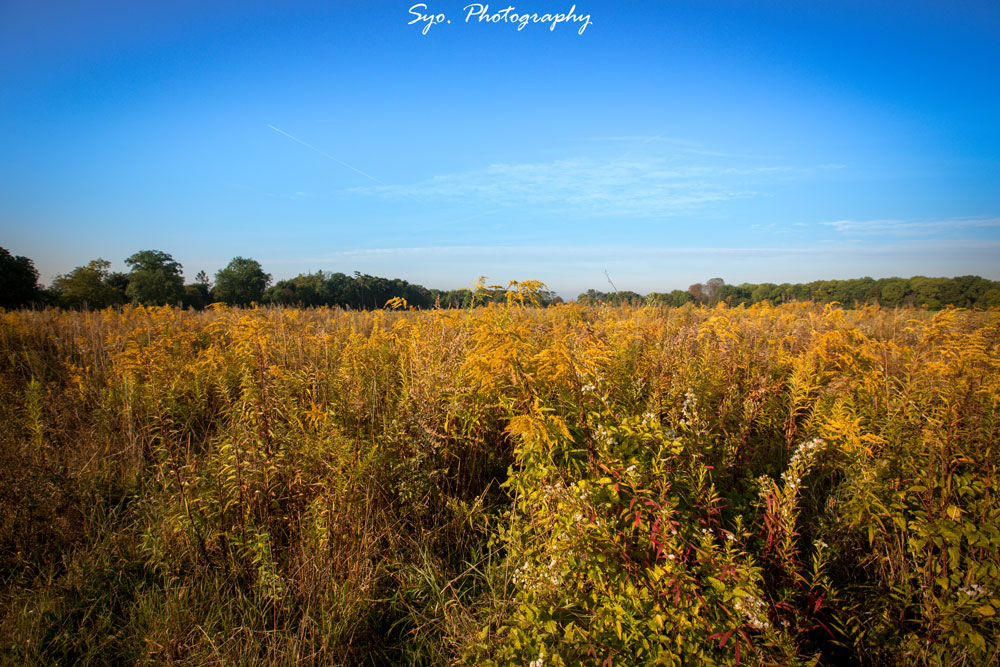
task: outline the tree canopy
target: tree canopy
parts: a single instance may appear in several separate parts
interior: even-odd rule
[[[270,274],[264,272],[259,262],[250,258],[234,257],[227,266],[216,273],[215,284],[212,294],[215,299],[232,305],[246,306],[253,302],[259,303],[263,300],[265,291],[269,286],[271,279]],[[206,279],[199,274],[199,284],[206,284]]]
[[[7,308],[16,308],[28,305],[39,299],[40,294],[37,282],[38,278],[38,273],[31,259],[23,256],[14,256],[6,249],[0,247],[0,307]]]
[[[184,293],[184,285],[182,275],[182,266],[168,254],[158,250],[146,250],[135,253],[124,261],[131,268],[128,277],[127,296],[144,305],[173,305],[182,300]]]
[[[77,267],[68,274],[56,276],[50,289],[55,293],[59,304],[66,307],[87,307],[97,309],[122,303],[127,299],[125,291],[112,283],[111,262],[98,258],[90,262],[85,266]]]
[[[38,273],[32,261],[0,248],[0,308],[16,308],[34,303],[78,307],[101,308],[132,301],[148,305],[178,305],[199,310],[216,300],[241,307],[254,303],[310,307],[329,306],[363,310],[383,308],[397,297],[413,308],[465,308],[492,302],[503,303],[510,298],[510,290],[501,286],[477,285],[474,290],[466,288],[447,290],[432,289],[397,278],[391,279],[367,274],[317,271],[281,281],[271,287],[271,277],[255,259],[236,257],[215,274],[215,286],[203,269],[191,284],[184,285],[181,265],[164,251],[142,250],[125,259],[129,273],[110,272],[111,263],[99,258],[56,277],[46,291],[37,286]],[[604,292],[591,289],[578,295],[577,302],[584,304],[682,306],[689,303],[712,305],[723,303],[734,306],[764,302],[781,303],[796,301],[837,302],[846,307],[869,304],[937,309],[953,306],[967,308],[1000,308],[1000,282],[972,275],[950,278],[925,276],[812,281],[808,283],[757,283],[727,284],[721,277],[693,284],[686,290],[642,294],[627,290]],[[535,294],[539,306],[562,303],[561,297],[544,288]]]

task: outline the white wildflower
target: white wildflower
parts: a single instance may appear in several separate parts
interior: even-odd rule
[[[763,600],[755,596],[747,596],[746,598],[740,599],[738,598],[735,605],[736,609],[744,614],[747,620],[747,624],[757,629],[763,630],[770,627],[767,617],[767,607]]]

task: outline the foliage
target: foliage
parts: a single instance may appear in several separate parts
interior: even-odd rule
[[[272,277],[263,271],[260,264],[255,260],[236,256],[227,266],[216,273],[215,284],[212,294],[215,300],[232,305],[248,306],[252,303],[260,303]],[[195,289],[205,283],[200,281],[196,284]]]
[[[347,308],[368,310],[382,307],[388,300],[398,297],[419,308],[430,307],[434,302],[428,290],[420,285],[414,285],[399,279],[389,279],[357,273],[352,278],[342,273],[325,273],[321,271],[312,274],[302,274],[293,279],[280,281],[266,292],[265,300],[276,304],[306,306],[338,306]]]
[[[487,303],[505,303],[511,296],[510,286],[486,286],[484,281],[469,288],[450,290],[431,289],[399,279],[390,279],[355,272],[353,277],[339,272],[302,274],[269,287],[271,278],[256,260],[238,257],[216,274],[217,284],[213,289],[207,274],[201,270],[192,285],[184,285],[180,265],[169,255],[159,251],[142,251],[125,260],[132,270],[127,274],[109,272],[110,264],[100,259],[57,278],[50,290],[38,291],[37,274],[29,258],[13,258],[2,248],[5,268],[0,277],[11,283],[5,291],[9,309],[35,303],[61,305],[65,307],[104,307],[129,299],[145,305],[181,305],[198,310],[215,301],[242,306],[258,303],[305,307],[333,306],[361,310],[376,310],[392,299],[402,299],[413,308],[466,308]],[[577,296],[577,302],[584,305],[646,305],[680,307],[686,304],[746,306],[765,302],[775,304],[799,302],[836,303],[850,308],[868,305],[915,307],[937,310],[951,306],[982,309],[1000,307],[1000,283],[975,276],[936,278],[917,276],[907,279],[898,278],[813,281],[807,284],[728,284],[720,277],[667,293],[652,292],[644,296],[630,290],[616,290],[609,293],[591,289]],[[564,303],[561,297],[543,286],[534,292],[533,305],[549,306]]]
[[[626,290],[607,293],[591,289],[577,296],[577,302],[587,305],[596,305],[602,303],[614,305],[637,305],[643,302],[644,298],[639,294],[635,292]]]
[[[126,293],[114,285],[110,281],[112,275],[110,271],[111,262],[101,259],[96,259],[83,266],[76,268],[68,274],[57,276],[54,280],[51,288],[58,296],[59,304],[65,307],[76,308],[85,307],[99,309],[126,302]]]
[[[465,309],[416,311],[406,296],[388,297],[375,312],[267,307],[244,311],[218,304],[204,311],[134,305],[102,312],[14,311],[0,314],[0,653],[8,663],[339,664],[899,664],[932,665],[992,664],[1000,641],[1000,515],[996,443],[1000,434],[1000,316],[996,311],[857,309],[801,304],[744,307],[568,305],[535,309],[546,289],[534,280],[489,286],[484,278],[470,289]]]
[[[181,265],[168,254],[161,251],[146,250],[137,252],[124,261],[130,268],[126,293],[130,299],[144,305],[175,305],[183,298],[184,291]]]
[[[28,305],[39,299],[40,295],[37,283],[38,273],[31,259],[21,256],[14,256],[6,249],[0,247],[0,308],[16,308]]]
[[[703,284],[692,285],[689,290],[693,300],[713,305],[720,302],[730,305],[749,305],[766,301],[773,303],[785,303],[797,301],[812,301],[818,303],[839,303],[847,306],[870,305],[920,307],[937,310],[948,306],[986,308],[996,307],[1000,303],[990,291],[1000,289],[1000,284],[977,276],[961,276],[953,278],[931,278],[916,276],[909,279],[895,278],[875,279],[868,277],[858,279],[813,281],[805,284],[785,284],[777,285],[772,283],[727,285],[718,277]],[[663,299],[657,299],[656,303],[663,303]]]

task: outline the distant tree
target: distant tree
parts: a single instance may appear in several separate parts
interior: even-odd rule
[[[207,273],[203,269],[196,274],[194,283],[189,284],[185,284],[183,302],[184,306],[198,310],[202,309],[212,301],[211,292],[211,283]]]
[[[596,305],[602,302],[607,298],[607,294],[590,288],[588,291],[577,296],[577,302],[581,304],[590,305]]]
[[[761,283],[753,286],[751,293],[751,303],[759,303],[765,301],[776,302],[780,292],[777,284],[769,283]]]
[[[471,304],[472,298],[472,291],[468,289],[444,290],[431,289],[430,294],[431,300],[435,307],[446,308],[467,308]]]
[[[750,302],[751,298],[751,291],[745,286],[739,286],[722,284],[717,289],[712,297],[718,302],[724,302],[728,305],[732,306],[740,304],[746,304]]]
[[[547,307],[557,305],[564,304],[564,299],[552,290],[541,290],[538,294],[540,301],[540,305]]]
[[[878,281],[880,290],[879,301],[881,305],[891,307],[902,305],[909,289],[908,280],[894,277],[893,278],[883,279]]]
[[[714,303],[718,301],[720,297],[718,293],[720,289],[725,285],[725,281],[721,278],[713,278],[704,283],[696,283],[689,286],[688,293],[694,301],[705,303]]]
[[[29,305],[40,298],[41,294],[37,283],[38,273],[31,259],[21,256],[13,256],[5,248],[0,248],[0,307],[9,309]]]
[[[116,303],[126,303],[129,299],[127,290],[129,279],[127,273],[119,272],[112,272],[107,275],[104,282],[110,288],[114,289],[117,293],[117,299]]]
[[[89,307],[99,309],[124,302],[125,294],[109,282],[111,275],[109,261],[98,258],[83,266],[77,267],[68,274],[56,276],[51,289],[57,294],[60,305],[71,308]]]
[[[684,290],[674,289],[668,295],[668,305],[675,307],[679,307],[691,301],[692,297],[690,293]]]
[[[611,302],[616,305],[620,305],[624,304],[629,305],[641,305],[644,301],[643,296],[633,291],[627,290],[621,290],[611,295]]]
[[[127,294],[129,298],[144,305],[173,305],[182,300],[184,294],[182,272],[182,266],[166,253],[154,250],[146,250],[135,253],[124,261],[131,268],[128,277]]]
[[[703,291],[709,300],[716,300],[719,289],[725,285],[725,281],[721,278],[713,278],[704,283]]]
[[[978,276],[960,276],[953,279],[960,296],[958,305],[965,307],[984,306],[985,295],[991,286],[991,282]]]
[[[271,276],[263,271],[261,265],[255,260],[236,256],[227,266],[216,273],[213,294],[215,299],[229,304],[245,306],[253,302],[262,302],[265,292],[270,284]]]
[[[202,299],[205,304],[209,303],[211,299],[212,284],[208,275],[204,270],[201,270],[196,274],[194,283],[191,286],[195,288],[201,295]]]
[[[732,305],[746,305],[763,302],[780,303],[812,301],[818,303],[838,302],[848,308],[863,304],[879,304],[890,307],[901,306],[920,306],[935,309],[951,306],[971,308],[986,308],[1000,305],[1000,283],[977,276],[961,276],[953,278],[930,278],[918,276],[909,279],[897,278],[884,278],[876,280],[870,277],[844,280],[820,280],[807,283],[772,283],[728,285],[720,278],[693,284],[686,290],[674,290],[668,294],[655,292],[646,295],[645,302],[649,304],[679,306],[691,301],[708,304],[723,302]],[[614,303],[626,293],[609,294],[590,290],[577,297],[579,303]]]
[[[280,281],[265,292],[265,300],[269,302],[284,305],[295,305],[309,307],[332,305],[336,304],[334,296],[330,293],[329,278],[322,270],[311,274],[301,274],[291,279]]]
[[[911,298],[914,306],[922,306],[932,309],[938,309],[948,304],[949,300],[945,294],[948,290],[949,278],[931,278],[923,276],[915,276],[909,281],[912,292]]]
[[[197,310],[203,309],[207,303],[207,292],[202,290],[200,284],[184,284],[184,291],[182,299],[182,303],[185,308],[189,308]]]

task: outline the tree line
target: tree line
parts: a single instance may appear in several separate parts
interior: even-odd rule
[[[9,309],[33,305],[99,309],[129,303],[148,305],[178,305],[199,310],[216,301],[236,306],[247,306],[253,303],[310,307],[327,306],[363,310],[382,308],[392,299],[401,299],[414,308],[460,308],[491,301],[502,302],[507,298],[506,290],[499,286],[471,289],[442,290],[432,289],[397,278],[391,279],[355,272],[352,277],[344,273],[319,271],[272,283],[270,276],[255,259],[237,257],[214,275],[214,281],[202,270],[196,275],[193,283],[185,283],[182,267],[170,254],[156,250],[139,251],[126,259],[127,272],[112,272],[109,260],[97,259],[56,277],[46,289],[38,285],[38,272],[29,258],[13,255],[0,247],[0,307]],[[540,305],[548,305],[563,301],[556,294],[543,289],[538,294]]]
[[[200,310],[214,301],[242,307],[253,303],[311,307],[326,306],[368,310],[381,308],[392,299],[402,299],[412,308],[463,308],[488,301],[503,302],[507,297],[506,288],[495,286],[446,290],[431,289],[398,278],[390,279],[356,272],[352,274],[319,271],[272,283],[271,277],[255,259],[236,257],[211,278],[201,270],[190,284],[184,281],[182,266],[170,254],[156,250],[142,250],[125,259],[128,272],[113,272],[108,260],[97,259],[56,277],[48,287],[41,287],[33,261],[0,248],[0,307],[9,309],[33,305],[98,309],[128,303],[148,305],[179,305]],[[848,306],[864,304],[937,308],[952,306],[971,308],[1000,307],[1000,283],[977,276],[938,278],[919,276],[908,278],[826,280],[803,283],[770,283],[730,285],[719,277],[691,285],[688,289],[642,294],[632,291],[603,292],[591,289],[576,298],[583,304],[620,304],[681,306],[687,303],[745,305],[762,302],[781,303],[796,301],[835,302]],[[538,293],[540,306],[561,303],[563,299],[544,289]]]
[[[581,303],[636,304],[664,305],[677,307],[689,303],[712,305],[722,302],[732,306],[768,302],[777,304],[799,301],[822,303],[836,302],[846,306],[873,304],[889,307],[899,306],[938,309],[948,306],[968,308],[985,308],[1000,307],[1000,282],[969,275],[950,278],[940,278],[920,276],[905,278],[898,277],[875,279],[869,277],[841,280],[820,280],[807,283],[769,283],[729,285],[720,278],[713,278],[704,283],[695,283],[686,290],[674,290],[670,292],[654,292],[644,295],[629,291],[605,293],[593,290],[580,294],[576,300]]]

